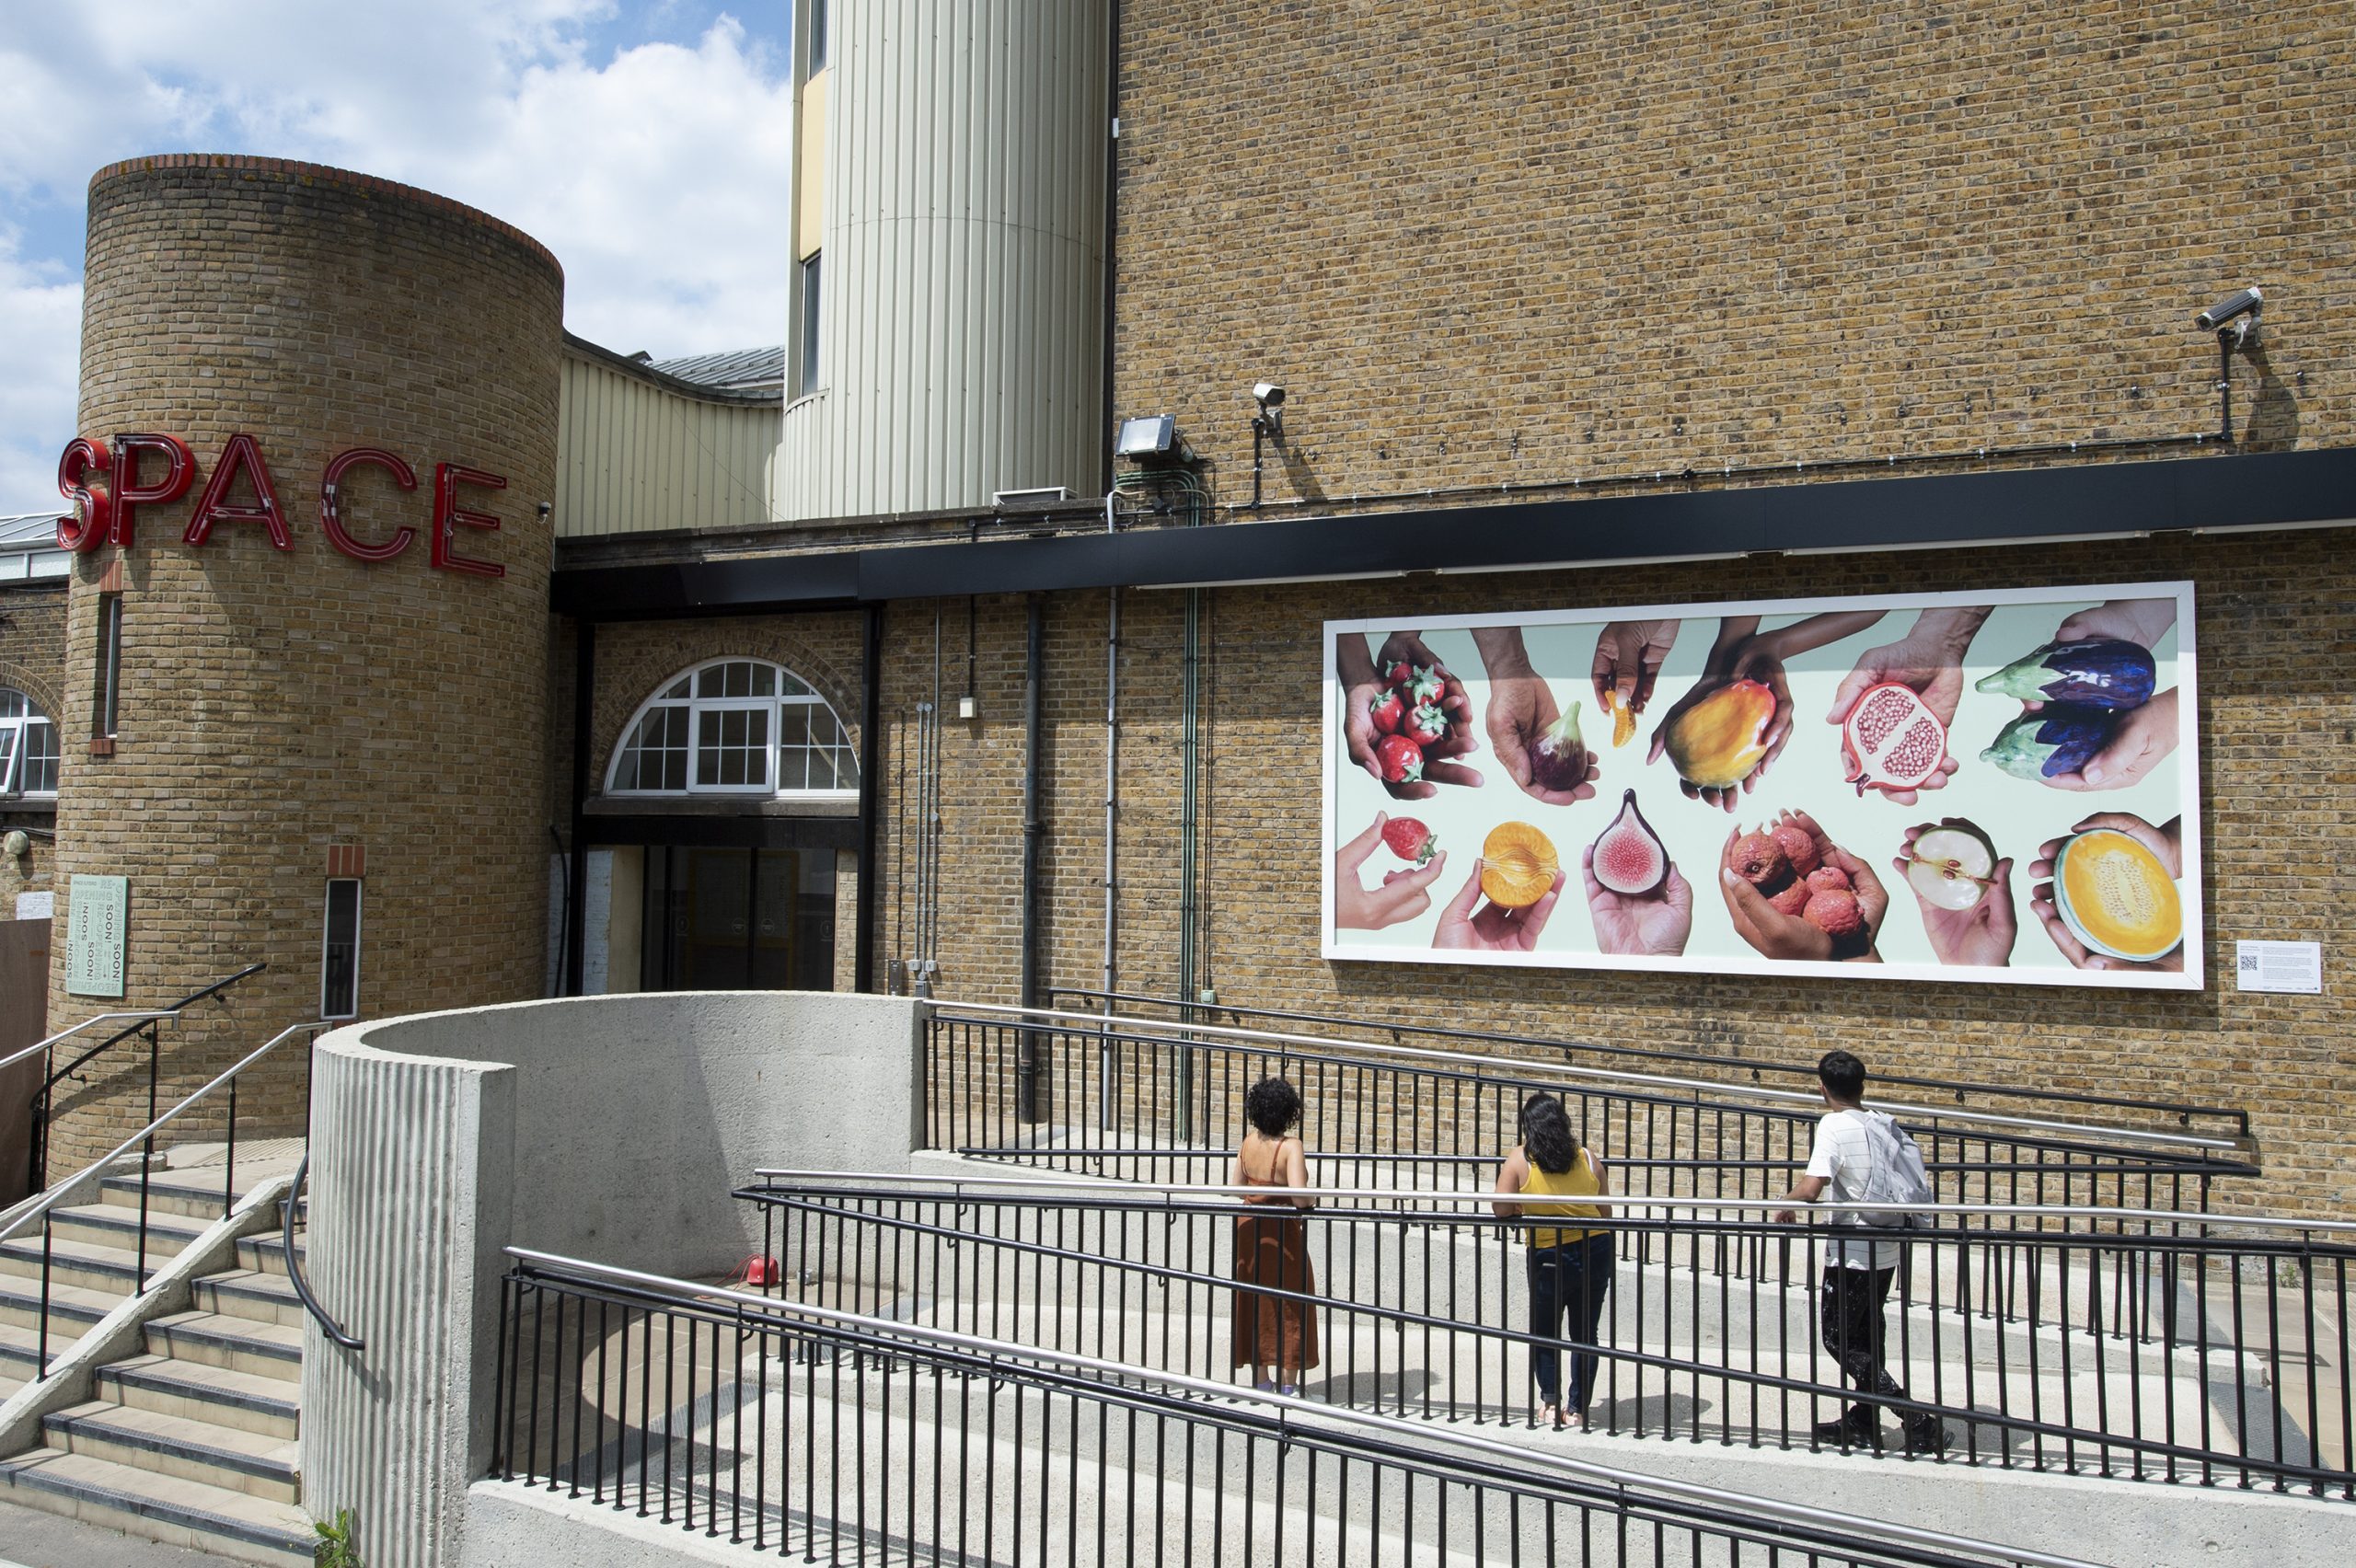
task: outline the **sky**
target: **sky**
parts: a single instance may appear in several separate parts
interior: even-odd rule
[[[502,217],[547,245],[565,268],[567,329],[623,354],[647,349],[658,358],[781,342],[787,306],[790,0],[0,0],[0,514],[54,507],[57,455],[75,432],[87,184],[97,168],[123,158],[170,152],[247,153],[324,163],[422,187]]]

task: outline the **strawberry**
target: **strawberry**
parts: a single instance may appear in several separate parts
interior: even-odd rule
[[[1436,847],[1436,839],[1430,829],[1418,820],[1407,816],[1388,820],[1383,829],[1384,841],[1398,858],[1414,861],[1418,870],[1428,862]]]
[[[1413,740],[1400,734],[1389,734],[1381,737],[1376,744],[1375,754],[1383,781],[1389,784],[1416,782],[1422,778],[1423,758],[1421,750]]]
[[[1427,702],[1416,706],[1399,728],[1399,732],[1415,742],[1419,747],[1429,748],[1447,737],[1449,728],[1448,719],[1442,709],[1434,703]]]
[[[1397,690],[1386,688],[1379,691],[1368,700],[1368,712],[1369,720],[1380,733],[1390,734],[1400,732],[1404,725],[1407,711],[1405,703]]]
[[[1386,683],[1400,692],[1409,708],[1439,702],[1445,685],[1445,678],[1438,669],[1409,664],[1403,661],[1392,664]]]

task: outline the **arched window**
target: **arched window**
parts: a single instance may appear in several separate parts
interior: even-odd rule
[[[829,705],[798,676],[773,663],[740,659],[710,662],[680,674],[645,702],[624,731],[606,778],[609,794],[730,794],[830,799],[856,798],[859,773],[855,754],[847,732]]]
[[[56,795],[60,752],[55,724],[22,692],[0,686],[0,797],[29,796],[48,798]]]

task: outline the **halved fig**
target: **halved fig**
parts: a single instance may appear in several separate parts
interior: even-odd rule
[[[1633,790],[1624,790],[1622,810],[1593,844],[1593,869],[1598,882],[1608,890],[1629,897],[1651,894],[1666,878],[1670,865],[1667,851],[1642,815]]]

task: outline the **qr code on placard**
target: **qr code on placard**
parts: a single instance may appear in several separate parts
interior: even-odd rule
[[[2256,972],[2259,966],[2258,955],[2253,951],[2243,951],[2238,958],[2238,966],[2240,970],[2247,972]]]

